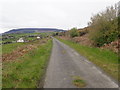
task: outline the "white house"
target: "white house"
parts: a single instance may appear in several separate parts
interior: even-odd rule
[[[21,39],[17,40],[17,42],[24,42],[23,38],[19,38]]]
[[[40,39],[39,35],[38,37],[37,35],[37,39]]]

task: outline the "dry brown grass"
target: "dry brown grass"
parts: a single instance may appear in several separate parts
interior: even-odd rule
[[[2,61],[11,61],[15,60],[20,57],[32,50],[38,47],[38,46],[43,44],[46,43],[46,40],[43,40],[39,41],[39,43],[32,43],[22,46],[21,46],[14,50],[10,53],[4,54],[2,56]]]

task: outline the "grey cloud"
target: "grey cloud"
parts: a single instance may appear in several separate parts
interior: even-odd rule
[[[4,32],[9,29],[15,28],[30,27],[52,27],[57,28],[66,29],[74,27],[81,28],[87,26],[87,22],[89,21],[91,16],[96,13],[105,9],[105,7],[110,6],[108,5],[113,5],[119,1],[120,0],[90,0],[88,3],[88,0],[0,0],[1,5],[0,12],[1,12],[0,17],[1,18],[0,23],[0,33],[3,32]]]

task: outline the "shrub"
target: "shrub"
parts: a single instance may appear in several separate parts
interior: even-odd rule
[[[103,12],[96,15],[91,18],[90,26],[92,29],[90,32],[90,38],[94,41],[94,45],[96,46],[100,46],[99,47],[105,44],[107,44],[113,41],[118,38],[118,18],[116,16],[116,8],[113,7],[113,6],[108,8],[107,7],[106,11]]]
[[[79,36],[82,36],[88,33],[88,30],[82,30],[84,31],[79,31]]]
[[[119,40],[120,38],[120,15],[118,18],[118,30],[119,31],[118,34],[119,32],[118,36]]]
[[[79,33],[77,29],[76,28],[72,28],[70,31],[70,37],[74,38],[73,37],[79,36]]]

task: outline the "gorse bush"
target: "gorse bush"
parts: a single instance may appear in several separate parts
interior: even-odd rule
[[[118,18],[118,30],[119,31],[118,34],[119,32],[118,36],[119,40],[120,38],[120,15]]]
[[[84,30],[79,31],[79,36],[82,36],[88,33],[88,30],[86,29],[82,29]]]
[[[116,8],[112,6],[110,7],[109,7],[103,12],[99,13],[95,15],[91,18],[91,22],[89,22],[89,26],[90,26],[92,30],[90,32],[90,38],[94,41],[94,45],[96,46],[100,46],[99,47],[103,45],[111,42],[118,38],[119,33],[118,32],[118,17],[116,15]]]
[[[74,37],[79,36],[79,33],[77,29],[76,28],[72,28],[70,31],[70,37]]]

